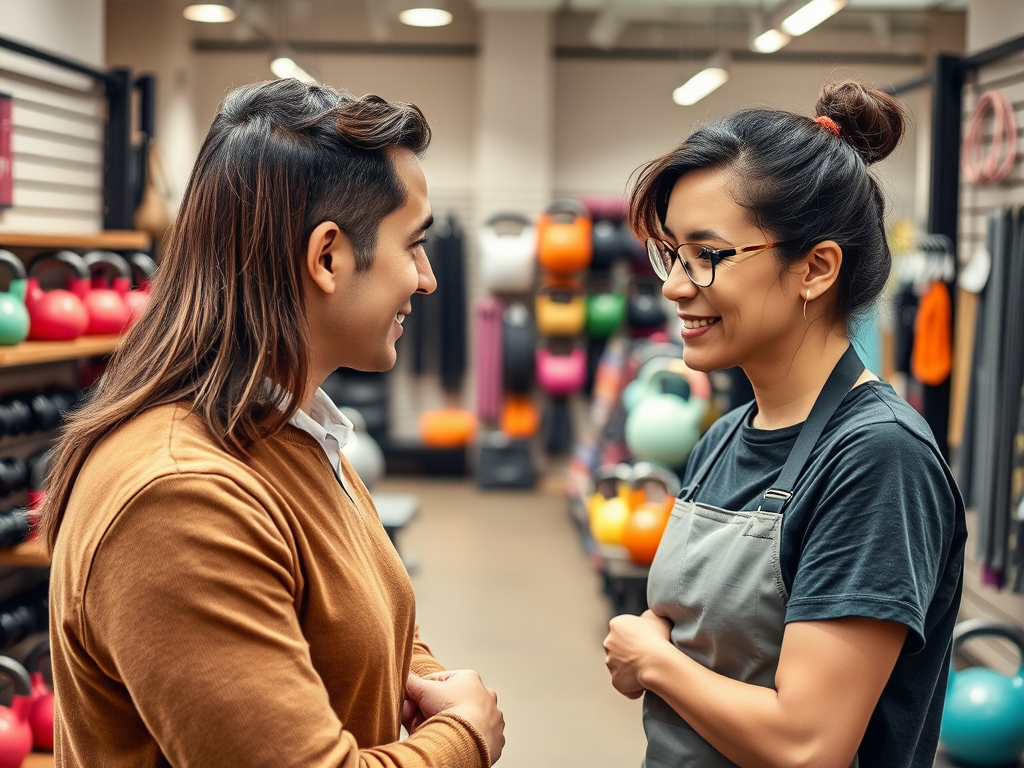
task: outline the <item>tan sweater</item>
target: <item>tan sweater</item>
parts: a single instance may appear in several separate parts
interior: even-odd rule
[[[200,421],[180,407],[168,406],[151,410],[115,432],[94,449],[76,482],[55,548],[51,579],[51,642],[56,696],[56,766],[66,767],[303,767],[476,768],[489,765],[485,742],[464,719],[444,714],[431,718],[409,738],[399,743],[404,684],[410,669],[422,675],[443,669],[416,636],[414,596],[405,569],[383,530],[367,492],[347,462],[343,461],[345,483],[355,502],[342,490],[322,449],[310,435],[292,426],[255,447],[251,459],[239,462],[213,445]]]

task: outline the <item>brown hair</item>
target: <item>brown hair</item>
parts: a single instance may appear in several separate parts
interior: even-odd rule
[[[748,109],[701,127],[674,149],[639,168],[630,196],[628,223],[638,238],[662,237],[671,191],[680,177],[693,170],[726,168],[737,175],[736,202],[747,209],[756,225],[782,245],[775,250],[781,263],[800,260],[815,243],[833,239],[843,249],[843,261],[830,320],[850,326],[858,314],[872,306],[888,279],[891,258],[884,230],[884,199],[867,166],[888,157],[898,144],[904,129],[904,113],[897,99],[853,81],[845,81],[825,86],[816,106],[816,115],[830,119],[839,127],[840,137],[814,119],[779,110]]]
[[[285,426],[308,383],[309,363],[302,270],[308,236],[320,222],[331,220],[351,238],[360,271],[371,267],[380,220],[404,203],[406,192],[386,150],[400,146],[421,155],[430,142],[430,131],[422,112],[413,105],[387,102],[376,96],[354,97],[344,91],[290,79],[249,85],[227,95],[201,148],[159,269],[153,280],[149,307],[126,333],[89,402],[69,420],[56,447],[39,534],[50,553],[78,473],[92,449],[114,430],[148,409],[165,404],[186,403],[203,421],[212,439],[224,450],[242,457],[254,442]],[[275,382],[288,397],[283,409],[271,400],[266,381]]]

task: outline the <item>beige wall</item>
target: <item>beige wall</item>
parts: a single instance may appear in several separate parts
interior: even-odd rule
[[[105,62],[104,50],[105,26],[104,0],[0,0],[0,33],[4,36],[96,66],[102,67]]]
[[[966,24],[967,51],[972,52],[984,49],[1024,34],[1024,0],[968,0]]]

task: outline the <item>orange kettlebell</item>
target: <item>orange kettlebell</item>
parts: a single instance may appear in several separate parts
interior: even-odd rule
[[[558,200],[551,203],[538,221],[538,246],[537,251],[539,263],[547,270],[556,274],[565,275],[584,270],[589,266],[592,258],[592,221],[586,208],[574,200]]]

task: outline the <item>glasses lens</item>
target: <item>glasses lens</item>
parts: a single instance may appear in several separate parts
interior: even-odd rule
[[[667,280],[671,267],[671,258],[662,245],[653,239],[649,238],[646,242],[647,251],[652,265],[658,277],[664,281]]]
[[[707,287],[713,282],[714,270],[709,250],[700,245],[690,244],[683,244],[678,251],[683,266],[691,280],[700,287]]]

